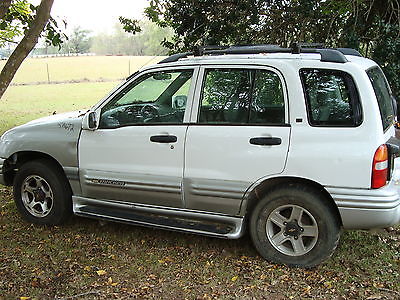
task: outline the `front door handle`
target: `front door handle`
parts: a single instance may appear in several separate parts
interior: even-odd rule
[[[162,143],[173,143],[177,142],[177,137],[173,135],[153,135],[155,136],[151,136],[150,139],[151,142]]]
[[[280,145],[282,141],[281,138],[275,137],[253,137],[255,138],[251,138],[249,142],[254,145],[261,145],[263,146],[268,145]]]

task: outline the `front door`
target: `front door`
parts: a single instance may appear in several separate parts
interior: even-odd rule
[[[186,139],[184,184],[185,196],[185,208],[197,210],[204,210],[233,215],[238,213],[244,195],[251,185],[262,178],[281,173],[284,169],[289,146],[290,128],[288,124],[288,104],[285,86],[281,75],[272,68],[247,68],[231,66],[211,67],[201,68],[200,76],[204,79],[197,85],[201,91],[198,95],[192,119],[193,124],[189,126]]]
[[[194,84],[194,68],[181,68],[176,69],[149,71],[136,77],[100,108],[100,115],[99,128],[93,131],[86,130],[82,131],[79,147],[80,178],[84,197],[103,200],[112,200],[135,203],[141,203],[161,206],[182,207],[182,185],[184,154],[184,144],[187,127],[184,122],[189,116]]]

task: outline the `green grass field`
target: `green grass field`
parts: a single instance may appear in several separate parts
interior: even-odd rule
[[[112,223],[100,227],[97,221],[75,217],[62,226],[51,227],[32,225],[23,221],[17,212],[13,201],[11,188],[0,186],[0,299],[191,299],[303,299],[307,298],[344,300],[349,299],[400,299],[400,228],[396,227],[390,232],[347,231],[343,233],[341,241],[333,257],[324,264],[312,270],[295,269],[272,264],[262,259],[252,246],[248,235],[238,240],[223,240]],[[81,83],[11,86],[0,101],[0,133],[12,127],[41,116],[68,111],[88,108],[99,100],[119,82],[85,82]],[[116,79],[127,75],[126,57],[77,57],[48,59],[53,67],[57,66],[57,80],[78,80],[84,78],[95,80],[102,78]],[[18,74],[17,82],[46,81],[37,74],[45,60],[28,60]],[[146,63],[147,58],[137,59],[137,65]]]
[[[40,117],[49,115],[55,112],[58,113],[75,110],[85,109],[89,108],[103,98],[118,82],[91,82],[87,83],[30,85],[24,86],[11,86],[6,92],[4,96],[0,101],[0,134],[12,127]]]
[[[48,82],[47,68],[48,66],[50,81],[90,80],[118,80],[126,77],[143,66],[156,63],[162,59],[162,57],[155,57],[115,56],[82,56],[78,57],[62,57],[40,58],[29,58],[24,61],[14,78],[13,83],[23,83]],[[0,67],[1,69],[6,61],[0,61]]]

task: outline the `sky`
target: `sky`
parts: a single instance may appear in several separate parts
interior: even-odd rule
[[[118,22],[118,17],[121,16],[138,19],[143,18],[143,9],[148,6],[149,0],[54,0],[54,2],[51,13],[52,17],[59,17],[67,20],[67,28],[66,32],[71,32],[75,26],[79,26],[83,29],[87,29],[92,31],[92,33],[111,31],[114,24]],[[37,4],[41,1],[40,0],[36,0],[31,2]]]

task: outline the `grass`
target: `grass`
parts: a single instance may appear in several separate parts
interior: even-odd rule
[[[13,83],[23,83],[46,82],[48,81],[47,67],[48,68],[50,81],[90,80],[117,80],[126,77],[140,68],[146,65],[153,64],[161,60],[163,57],[148,57],[126,56],[82,56],[80,57],[62,57],[40,58],[29,58],[25,60],[14,78]],[[0,70],[6,62],[0,61]]]
[[[390,233],[380,232],[350,231],[343,234],[340,245],[332,258],[325,264],[310,270],[296,269],[272,264],[262,259],[255,251],[248,236],[238,240],[222,240],[193,235],[151,229],[114,223],[110,223],[100,226],[97,221],[75,217],[61,227],[50,227],[31,225],[23,221],[15,210],[10,188],[2,188],[0,199],[0,226],[2,234],[0,241],[0,294],[5,298],[28,297],[35,299],[57,299],[86,294],[79,299],[128,299],[132,298],[195,299],[296,299],[309,298],[332,299],[398,299],[400,295],[400,259],[399,255],[400,239],[400,228]]]
[[[15,126],[40,117],[50,115],[55,112],[58,113],[69,111],[89,108],[103,98],[118,82],[86,82],[84,83],[62,84],[15,86],[9,87],[0,103],[0,112],[1,116],[0,123],[0,134],[6,130]]]
[[[318,268],[307,270],[290,268],[269,263],[261,258],[253,248],[248,235],[238,240],[223,240],[112,223],[101,226],[98,221],[74,217],[63,226],[51,227],[32,225],[23,221],[16,210],[10,188],[0,186],[0,299],[16,299],[24,296],[33,299],[119,299],[143,298],[186,299],[297,299],[311,298],[328,299],[400,299],[400,228],[396,227],[392,232],[347,231],[343,233],[339,246],[332,258]],[[11,86],[0,103],[0,132],[35,118],[53,113],[87,108],[98,102],[117,82],[87,82],[85,83],[18,86]],[[64,72],[73,74],[71,69]]]

